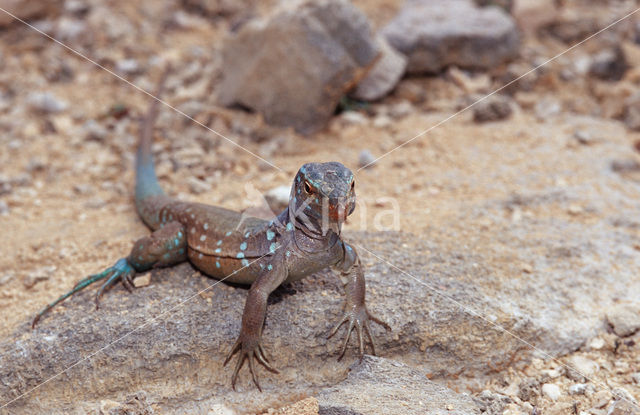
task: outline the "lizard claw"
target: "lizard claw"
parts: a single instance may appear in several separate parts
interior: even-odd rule
[[[245,336],[241,334],[224,361],[223,366],[226,366],[227,364],[236,353],[240,352],[232,377],[232,387],[234,391],[239,372],[244,364],[245,360],[248,360],[249,368],[254,383],[260,392],[262,392],[262,390],[256,374],[254,358],[268,370],[274,373],[279,374],[278,370],[272,367],[260,342],[250,336]]]
[[[364,357],[364,338],[363,333],[366,334],[372,349],[372,354],[376,355],[375,343],[371,333],[370,320],[383,326],[386,330],[390,331],[391,327],[385,322],[370,314],[364,305],[358,306],[348,307],[342,318],[334,327],[328,336],[330,338],[335,335],[344,324],[348,323],[346,336],[338,359],[339,361],[344,357],[351,334],[355,328],[357,336],[360,359]]]
[[[35,317],[32,322],[32,328],[34,328],[39,319],[56,305],[72,295],[97,281],[107,278],[107,281],[102,285],[97,294],[95,300],[98,309],[99,299],[103,292],[113,284],[118,278],[122,279],[123,284],[129,291],[133,287],[132,280],[136,272],[126,259],[123,258],[117,261],[115,265],[100,273],[91,275],[79,281],[71,290],[43,308]]]

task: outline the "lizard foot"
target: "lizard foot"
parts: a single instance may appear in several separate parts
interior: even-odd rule
[[[226,366],[227,364],[236,353],[240,352],[232,377],[232,387],[235,392],[235,384],[237,380],[238,374],[246,359],[249,365],[250,372],[254,383],[261,393],[262,391],[255,372],[255,367],[254,358],[268,370],[277,374],[280,372],[271,366],[259,339],[255,336],[245,335],[241,333],[224,362],[223,366]]]
[[[76,283],[71,290],[59,298],[42,309],[35,317],[32,322],[32,328],[34,328],[39,319],[56,305],[62,301],[95,282],[107,278],[107,280],[100,288],[95,296],[96,308],[98,308],[100,298],[104,291],[119,279],[121,279],[125,288],[131,292],[133,288],[133,278],[136,272],[126,259],[123,258],[117,261],[115,265],[100,273],[91,275]]]
[[[364,355],[364,341],[363,332],[366,333],[372,348],[372,355],[376,355],[375,345],[370,326],[370,320],[383,326],[387,331],[391,331],[391,327],[385,322],[377,318],[369,313],[365,305],[357,306],[347,307],[342,319],[335,325],[328,337],[329,338],[336,334],[342,325],[348,322],[346,337],[338,360],[340,360],[344,357],[348,343],[354,328],[355,328],[357,333],[360,358],[362,359]]]

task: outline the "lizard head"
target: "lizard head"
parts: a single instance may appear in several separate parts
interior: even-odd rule
[[[337,162],[328,162],[326,163],[307,163],[300,168],[293,182],[289,208],[289,212],[296,222],[301,223],[310,230],[318,231],[324,236],[329,228],[339,233],[343,222],[354,211],[356,198],[355,191],[354,176],[352,172],[342,164]]]

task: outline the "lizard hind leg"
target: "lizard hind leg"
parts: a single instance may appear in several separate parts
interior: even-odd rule
[[[132,291],[133,285],[133,279],[138,272],[143,272],[155,267],[172,265],[186,260],[186,235],[182,223],[172,222],[148,236],[140,239],[135,243],[129,257],[119,259],[114,265],[99,273],[91,275],[81,280],[69,291],[42,309],[33,319],[32,326],[33,328],[40,318],[59,303],[97,281],[106,280],[98,290],[95,297],[96,307],[98,307],[100,298],[104,292],[120,280],[128,291]]]

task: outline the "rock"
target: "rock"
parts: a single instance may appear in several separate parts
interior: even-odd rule
[[[407,58],[392,47],[388,43],[383,37],[379,36],[376,40],[380,52],[380,56],[372,68],[367,74],[358,84],[356,88],[350,95],[354,98],[363,101],[375,101],[381,99],[392,91],[405,73],[407,62]]]
[[[123,59],[116,62],[115,70],[119,73],[127,75],[132,75],[140,73],[141,71],[140,65],[136,59]]]
[[[480,414],[479,410],[468,395],[456,393],[445,387],[430,381],[424,374],[396,361],[366,355],[364,359],[350,368],[349,374],[345,380],[320,392],[318,399],[320,414],[343,415],[364,414],[371,415],[406,414],[426,415],[452,413],[463,415],[468,414]]]
[[[37,1],[25,0],[0,0],[0,7],[19,18],[25,20],[29,20],[34,18],[47,16],[50,17],[54,17],[59,11],[63,2],[62,0],[41,0]],[[18,21],[11,17],[8,13],[0,12],[0,26],[4,26]]]
[[[365,115],[358,111],[345,111],[339,116],[342,120],[349,124],[365,125],[370,121]]]
[[[558,115],[562,111],[562,106],[560,102],[555,99],[551,98],[544,98],[537,101],[534,108],[535,113],[537,118],[541,121],[545,121],[554,116]]]
[[[513,5],[512,14],[519,28],[524,32],[530,34],[535,34],[540,28],[550,24],[556,19],[558,11],[555,0],[515,0]]]
[[[634,383],[640,385],[640,372],[635,372],[637,373],[633,373],[631,376]]]
[[[585,394],[587,390],[589,385],[588,385],[584,383],[579,383],[577,384],[571,385],[568,389],[569,396],[570,395],[583,395]]]
[[[512,109],[510,99],[502,95],[492,95],[473,106],[473,118],[475,122],[479,123],[502,120],[508,118],[512,113]]]
[[[634,333],[640,329],[640,305],[636,304],[618,304],[611,308],[607,313],[606,317],[608,322],[611,326],[615,334],[622,337],[628,336]]]
[[[254,2],[247,0],[181,0],[182,5],[188,10],[211,17],[227,16],[235,14],[242,11],[250,10]]]
[[[278,213],[285,209],[288,205],[291,192],[291,186],[282,185],[267,191],[264,195],[265,200],[273,212]]]
[[[376,160],[375,156],[369,151],[369,150],[365,149],[359,153],[358,161],[359,159],[358,164],[360,168],[369,167],[373,167],[374,164]]]
[[[8,205],[6,201],[2,200],[0,200],[0,215],[5,216],[9,214],[10,210]]]
[[[607,415],[640,415],[640,410],[637,405],[632,402],[625,400],[615,400],[607,409]]]
[[[555,384],[551,384],[547,383],[542,385],[542,392],[544,396],[553,401],[557,401],[560,398],[561,394],[559,387]]]
[[[624,115],[624,121],[628,128],[636,131],[640,131],[640,93],[637,93],[628,98],[625,102]]]
[[[31,288],[39,282],[47,280],[53,275],[57,268],[56,266],[45,266],[34,270],[23,276],[23,285],[27,288]]]
[[[573,44],[583,40],[598,31],[600,28],[597,22],[594,18],[574,15],[570,15],[566,16],[560,16],[555,19],[555,21],[545,27],[544,31],[548,33],[552,36],[568,44]]]
[[[211,185],[207,182],[196,177],[191,176],[187,180],[190,190],[194,194],[201,194],[207,192],[211,190]]]
[[[572,355],[568,361],[568,365],[571,369],[568,374],[571,378],[581,380],[590,378],[599,368],[598,364],[594,361],[585,357],[578,355]]]
[[[613,396],[611,392],[608,390],[599,390],[594,394],[592,399],[593,405],[596,408],[602,408],[608,405],[611,400]]]
[[[223,52],[222,80],[218,94],[219,101],[225,105],[238,104],[262,113],[268,123],[280,126],[290,126],[304,134],[309,134],[324,127],[333,114],[340,98],[362,78],[376,61],[379,53],[369,28],[367,18],[346,0],[323,0],[318,2],[307,2],[287,8],[268,19],[249,22],[225,42]]]
[[[408,57],[407,71],[412,74],[421,73],[437,73],[449,65],[477,69],[489,69],[517,56],[519,52],[519,37],[515,23],[507,13],[496,7],[479,8],[470,0],[452,0],[447,2],[447,7],[430,0],[413,0],[405,3],[399,13],[381,32],[391,45]]]
[[[589,73],[592,76],[603,80],[612,81],[617,81],[623,78],[625,73],[629,67],[622,49],[618,47],[614,48],[605,49],[599,52],[594,56],[590,66]]]
[[[33,92],[28,95],[27,99],[27,103],[33,110],[38,111],[44,113],[58,113],[63,111],[67,109],[68,105],[66,102],[58,98],[50,92]]]
[[[14,274],[10,273],[0,274],[0,286],[1,286],[7,283],[15,278]]]
[[[138,288],[143,287],[150,285],[151,279],[151,273],[146,273],[139,276],[136,276],[133,282],[134,287]]]
[[[84,123],[82,127],[85,132],[86,138],[90,140],[101,141],[105,140],[108,135],[108,130],[104,126],[92,119]]]

